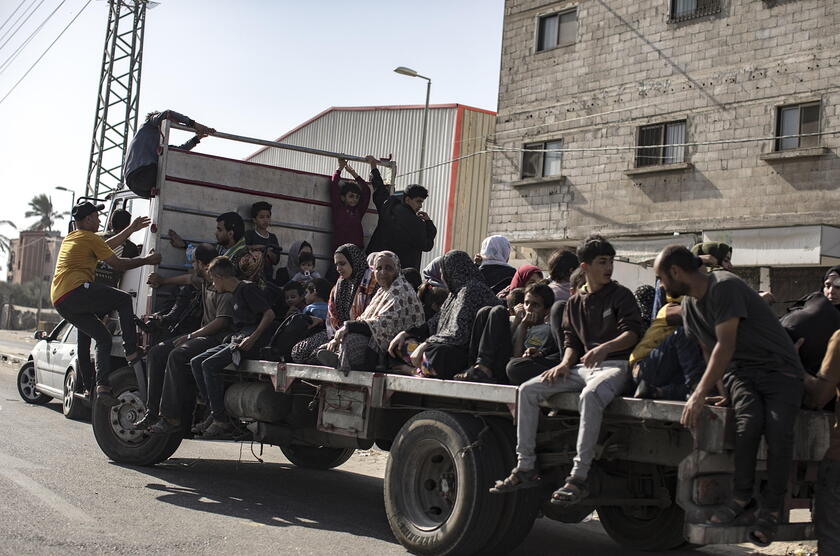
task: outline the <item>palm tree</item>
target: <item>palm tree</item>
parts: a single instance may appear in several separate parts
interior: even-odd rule
[[[0,253],[6,253],[10,251],[10,240],[7,236],[0,234]],[[9,220],[0,220],[0,225],[8,225],[13,228],[17,229],[15,224]]]
[[[29,203],[30,210],[25,213],[25,218],[36,217],[40,219],[30,226],[29,230],[40,231],[51,231],[53,225],[55,220],[70,214],[67,212],[60,213],[53,210],[53,205],[50,197],[44,193],[34,196]]]

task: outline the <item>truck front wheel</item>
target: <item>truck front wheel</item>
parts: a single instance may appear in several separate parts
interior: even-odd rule
[[[392,445],[385,473],[384,494],[387,519],[396,539],[413,554],[442,556],[476,554],[486,546],[498,523],[503,504],[503,497],[489,494],[488,490],[500,473],[502,462],[496,438],[489,425],[476,417],[433,411],[425,411],[413,417],[401,428]]]
[[[110,377],[113,394],[123,403],[112,408],[100,403],[94,403],[92,413],[93,429],[96,440],[101,450],[112,460],[118,463],[142,466],[154,465],[168,459],[178,448],[182,440],[181,434],[151,436],[132,428],[131,424],[141,418],[145,410],[145,405],[139,396],[134,370],[128,366],[113,372]]]
[[[306,468],[325,470],[339,466],[346,462],[353,454],[355,450],[352,448],[337,448],[294,445],[289,445],[285,446],[281,446],[281,451],[288,460],[296,466]]]

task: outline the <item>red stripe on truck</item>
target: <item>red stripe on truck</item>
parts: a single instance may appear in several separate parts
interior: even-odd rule
[[[459,162],[457,159],[460,155],[460,149],[464,111],[464,107],[459,105],[456,114],[454,134],[454,143],[452,155],[453,162],[450,168],[450,184],[447,203],[447,210],[444,231],[444,246],[445,252],[451,251],[452,247],[453,221],[456,199],[456,187],[457,183]]]

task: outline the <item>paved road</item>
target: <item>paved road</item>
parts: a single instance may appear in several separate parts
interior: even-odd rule
[[[98,449],[89,424],[64,419],[57,401],[44,406],[30,406],[19,400],[15,385],[16,366],[0,363],[0,554],[250,554],[270,552],[281,554],[407,554],[392,538],[383,510],[382,483],[386,455],[378,451],[359,452],[338,470],[320,472],[297,469],[288,463],[277,448],[267,447],[262,464],[250,453],[250,446],[219,442],[187,441],[167,463],[151,468],[137,468],[112,464]],[[526,542],[516,550],[516,555],[555,554],[644,555],[618,548],[604,533],[596,519],[580,525],[566,525],[540,519]],[[746,555],[756,553],[746,547],[722,547],[668,553],[673,555],[708,554]],[[764,554],[787,554],[790,546],[776,545]]]

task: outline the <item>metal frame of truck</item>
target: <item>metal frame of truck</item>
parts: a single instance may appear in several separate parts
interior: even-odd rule
[[[280,447],[293,464],[324,469],[343,464],[356,449],[375,445],[390,451],[384,485],[386,515],[397,540],[412,552],[431,555],[508,553],[525,538],[539,514],[568,523],[579,522],[596,509],[607,533],[622,546],[648,550],[665,550],[684,544],[745,543],[746,527],[711,527],[704,525],[715,508],[731,494],[733,410],[710,406],[706,420],[693,435],[679,424],[683,403],[621,398],[608,405],[589,482],[591,496],[576,506],[549,505],[548,495],[571,467],[577,432],[578,394],[558,394],[549,400],[538,431],[537,448],[543,487],[492,496],[487,489],[514,466],[516,386],[465,383],[374,372],[342,372],[330,368],[263,361],[245,361],[239,370],[227,370],[226,409],[247,427],[253,440]],[[108,456],[121,463],[152,465],[170,457],[181,442],[180,436],[138,437],[127,425],[145,409],[133,371],[124,367],[113,374],[112,384],[123,405],[115,409],[94,408],[94,430],[99,445]],[[814,539],[813,523],[789,523],[790,509],[810,508],[818,463],[827,447],[832,416],[823,412],[801,411],[796,429],[795,464],[777,540]],[[757,469],[759,482],[764,472],[766,453],[762,448]],[[138,301],[153,305],[151,291],[138,292]],[[164,148],[159,184],[166,180],[166,152]],[[154,234],[146,245],[159,246],[159,234]],[[248,140],[263,145],[273,142]]]

